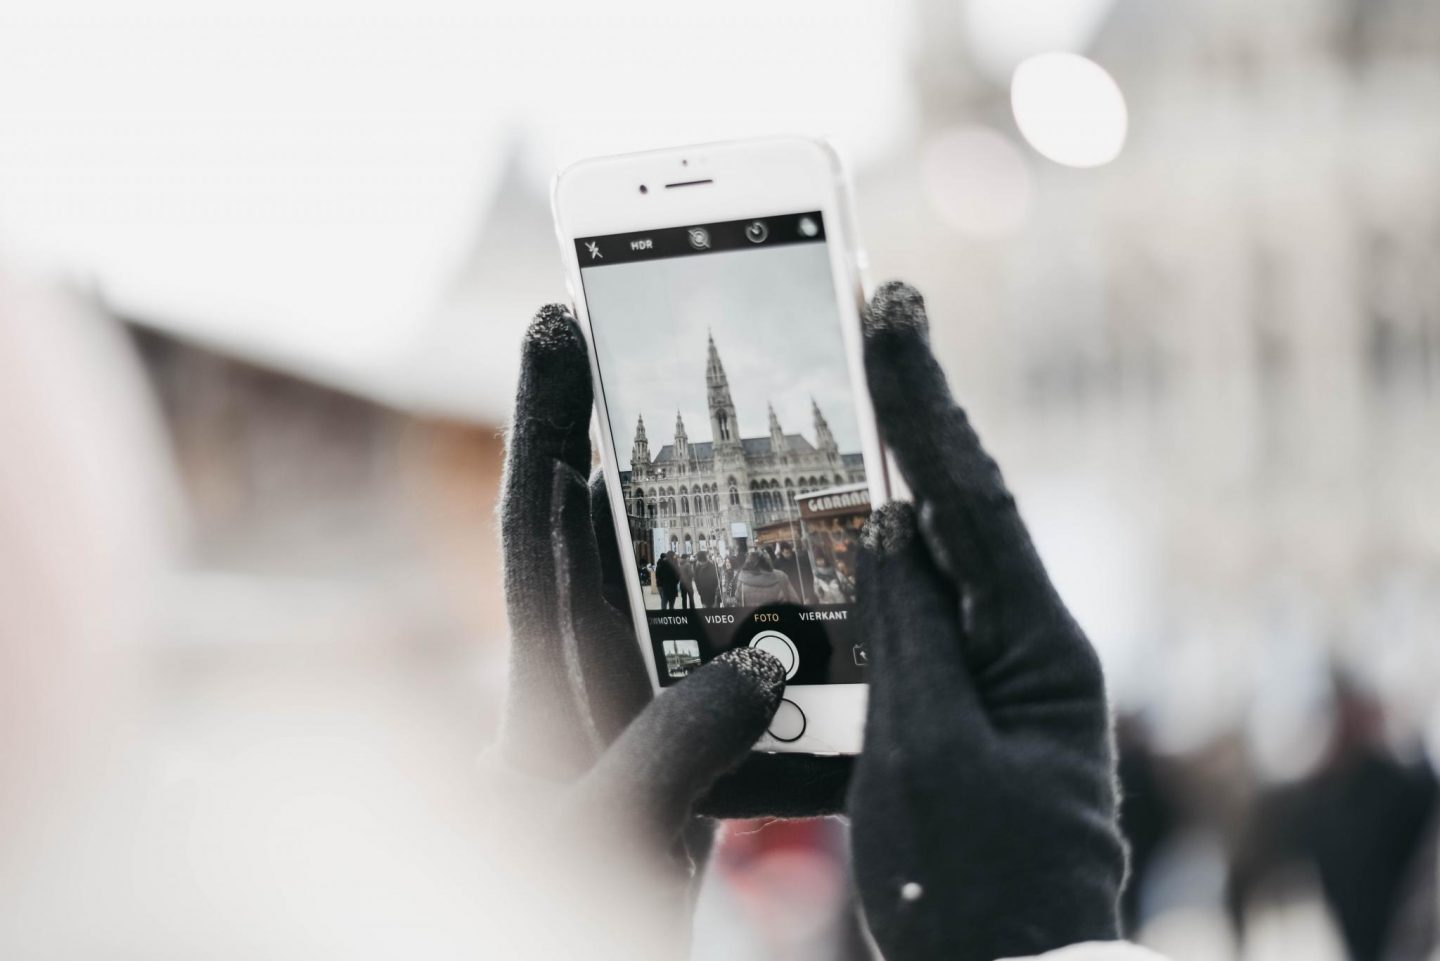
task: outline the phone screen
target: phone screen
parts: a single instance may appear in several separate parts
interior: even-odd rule
[[[726,649],[755,644],[780,657],[792,684],[864,683],[867,656],[855,606],[860,531],[872,508],[823,217],[813,211],[576,239],[585,302],[598,355],[602,427],[610,432],[617,455],[630,538],[629,573],[639,584],[660,681],[671,685]]]

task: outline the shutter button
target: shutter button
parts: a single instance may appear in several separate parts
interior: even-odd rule
[[[750,647],[762,650],[778,659],[786,671],[785,677],[787,681],[793,678],[798,670],[799,654],[795,644],[789,637],[778,631],[768,630],[755,635],[749,643]]]

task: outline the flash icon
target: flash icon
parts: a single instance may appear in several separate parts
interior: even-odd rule
[[[599,250],[597,241],[586,242],[586,247],[592,259],[603,259],[603,255]]]

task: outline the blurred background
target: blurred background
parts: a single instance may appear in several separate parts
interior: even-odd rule
[[[489,942],[475,907],[473,760],[494,735],[507,648],[494,509],[522,329],[538,304],[566,298],[546,196],[556,166],[593,154],[778,132],[828,137],[849,161],[873,282],[898,275],[924,290],[951,383],[1010,479],[1059,588],[1105,658],[1116,705],[1134,878],[1124,908],[1130,934],[1177,959],[1410,959],[1436,956],[1436,755],[1440,744],[1440,149],[1440,6],[1420,0],[960,0],[662,3],[255,0],[199,5],[161,0],[13,0],[0,9],[0,953],[7,957],[453,956]],[[697,923],[696,958],[798,959],[867,956],[848,906],[842,824],[730,825],[705,881]]]

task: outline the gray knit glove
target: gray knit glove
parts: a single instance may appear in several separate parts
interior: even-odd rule
[[[915,503],[886,505],[870,521],[857,584],[861,617],[872,656],[866,738],[849,797],[855,876],[870,928],[888,961],[983,961],[1036,954],[1071,943],[1118,938],[1117,902],[1125,871],[1125,850],[1117,825],[1115,763],[1104,683],[1096,654],[1052,586],[997,466],[954,401],[928,343],[928,323],[920,294],[904,284],[890,283],[878,290],[865,320],[866,370],[881,432],[913,492]]]

